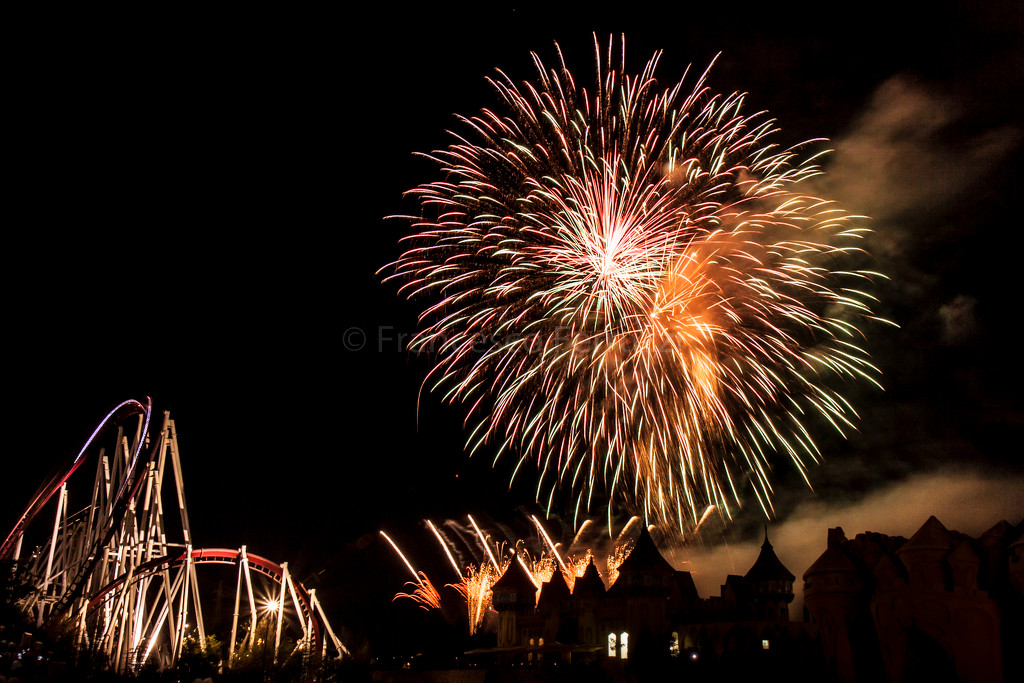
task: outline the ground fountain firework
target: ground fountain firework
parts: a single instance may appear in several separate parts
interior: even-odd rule
[[[857,423],[856,412],[840,391],[854,381],[877,383],[878,372],[863,349],[863,328],[873,317],[868,286],[877,274],[867,270],[860,244],[866,228],[838,207],[803,190],[807,180],[821,172],[810,144],[782,150],[771,143],[775,123],[762,114],[746,115],[743,94],[716,95],[706,86],[708,73],[664,89],[655,79],[658,54],[637,74],[625,70],[625,50],[611,40],[604,49],[596,43],[597,77],[593,85],[579,85],[562,58],[551,70],[535,55],[537,78],[519,86],[501,72],[491,81],[505,107],[466,118],[450,147],[431,154],[445,176],[411,190],[422,206],[401,258],[385,270],[405,296],[422,303],[421,329],[409,347],[436,359],[427,381],[448,400],[466,405],[469,451],[487,449],[537,466],[537,499],[551,507],[558,492],[579,514],[597,503],[614,502],[662,527],[692,534],[712,505],[725,518],[748,497],[770,514],[774,454],[782,454],[801,474],[821,456],[812,433],[825,422],[843,434]]]
[[[465,605],[469,636],[483,627],[492,603],[492,587],[507,570],[511,562],[520,562],[538,589],[550,580],[556,571],[560,571],[571,592],[576,579],[582,577],[589,564],[594,563],[607,587],[618,577],[618,567],[629,554],[638,535],[640,519],[633,516],[613,538],[602,544],[608,548],[606,553],[593,543],[594,538],[584,538],[584,529],[592,523],[589,519],[580,527],[571,543],[560,549],[561,543],[554,543],[540,520],[534,515],[529,516],[541,540],[540,547],[529,548],[533,543],[523,538],[507,539],[496,537],[478,525],[470,514],[467,526],[448,519],[443,526],[444,534],[429,520],[425,522],[459,578],[457,582],[444,584],[444,588],[451,588],[460,596]],[[425,572],[416,570],[406,555],[384,530],[380,532],[414,579],[405,583],[407,590],[396,593],[393,600],[411,600],[424,610],[441,609],[442,595]],[[470,561],[461,564],[452,556],[457,544],[472,549]],[[460,543],[453,543],[450,538],[459,539]]]

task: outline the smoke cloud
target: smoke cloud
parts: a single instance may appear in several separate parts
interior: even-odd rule
[[[791,606],[791,618],[803,619],[802,573],[826,550],[827,528],[841,526],[849,539],[866,530],[909,538],[934,514],[948,528],[976,537],[1004,519],[1013,525],[1024,519],[1024,499],[1020,495],[1024,482],[1021,476],[1010,478],[992,473],[948,468],[912,476],[905,481],[876,491],[853,503],[839,506],[820,500],[801,504],[785,521],[769,526],[769,538],[780,560],[797,578],[794,585],[795,599]],[[749,541],[682,551],[683,569],[691,571],[700,596],[718,595],[728,573],[744,575],[755,562],[763,538]]]
[[[904,226],[926,224],[938,218],[992,172],[993,168],[1020,143],[1020,131],[1009,124],[978,130],[970,125],[974,112],[951,94],[925,84],[908,74],[893,76],[877,88],[869,103],[845,136],[838,140],[828,171],[827,182],[831,189],[845,204],[869,215],[882,227],[876,230],[882,246],[894,250],[906,236]]]

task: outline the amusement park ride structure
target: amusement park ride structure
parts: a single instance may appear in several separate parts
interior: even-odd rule
[[[238,549],[198,549],[193,547],[175,424],[166,411],[154,440],[149,435],[153,404],[148,398],[145,403],[131,400],[119,404],[100,422],[80,451],[41,486],[0,548],[0,559],[14,563],[32,588],[21,603],[22,611],[39,625],[62,625],[73,631],[75,648],[81,654],[101,657],[113,671],[125,673],[152,662],[161,668],[173,667],[191,637],[205,653],[207,640],[197,568],[209,565],[231,565],[238,568],[227,664],[229,668],[241,653],[269,647],[270,627],[274,637],[273,658],[345,656],[349,652],[334,633],[314,589],[306,590],[290,573],[287,562],[279,564],[248,552],[245,545]],[[97,461],[90,503],[76,512],[69,503],[69,479],[94,453]],[[253,581],[255,572],[274,583],[277,595],[262,612],[271,624],[261,644],[257,633],[258,607]],[[23,558],[23,543],[33,524],[54,497],[57,507],[46,535],[28,556]],[[282,630],[294,629],[296,646],[289,652],[281,652]],[[243,593],[247,601],[248,618],[239,641]]]

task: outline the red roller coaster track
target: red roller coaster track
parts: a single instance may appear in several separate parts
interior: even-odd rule
[[[122,576],[101,589],[90,598],[88,612],[93,612],[118,589],[164,570],[179,566],[189,559],[196,564],[213,564],[238,565],[242,558],[242,551],[222,548],[194,550],[174,556],[167,556],[155,559],[137,567],[132,577]],[[320,650],[322,624],[312,608],[309,593],[300,583],[293,581],[296,591],[296,596],[301,606],[303,619],[308,622],[312,614],[313,642],[312,646],[315,652]],[[250,568],[270,578],[279,584],[285,575],[282,566],[270,560],[251,553],[244,553]]]

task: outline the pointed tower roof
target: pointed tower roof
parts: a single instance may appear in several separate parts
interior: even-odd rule
[[[835,572],[854,573],[860,572],[857,564],[853,562],[846,550],[849,543],[841,526],[828,529],[826,549],[803,574],[805,580],[814,574]]]
[[[980,559],[971,546],[970,541],[962,540],[955,550],[951,553],[947,559],[951,564],[955,562],[960,563],[966,563],[975,564],[980,563]]]
[[[550,580],[542,584],[539,598],[538,599],[538,608],[542,609],[548,606],[556,606],[570,597],[571,592],[567,583],[561,570],[556,568]]]
[[[822,554],[804,573],[805,578],[818,573],[827,572],[838,572],[857,573],[859,570],[856,564],[843,552],[837,547],[829,546]]]
[[[573,593],[573,597],[598,597],[603,596],[606,592],[606,588],[594,563],[591,557],[582,577],[577,578],[574,584]]]
[[[521,561],[514,554],[504,573],[492,586],[492,590],[497,602],[506,602],[510,601],[526,603],[536,605],[537,587],[532,577]],[[507,600],[502,600],[499,594],[509,594]]]
[[[954,546],[953,536],[935,516],[931,516],[921,527],[896,553],[902,557],[907,551],[951,551]]]
[[[777,556],[768,538],[766,525],[765,530],[765,537],[759,554],[755,562],[744,577],[749,581],[794,581],[795,577],[782,563]]]
[[[662,555],[653,540],[646,526],[641,525],[641,530],[636,542],[628,557],[619,565],[618,570],[620,575],[632,573],[665,573],[671,575],[676,571]]]
[[[985,545],[989,545],[1001,542],[1005,536],[1013,532],[1013,527],[1005,520],[1001,520],[989,529],[980,537]]]
[[[640,534],[631,552],[618,567],[618,576],[608,593],[610,597],[643,596],[650,598],[656,597],[661,598],[667,597],[671,592],[675,570],[661,554],[650,535],[647,527],[641,526]]]

